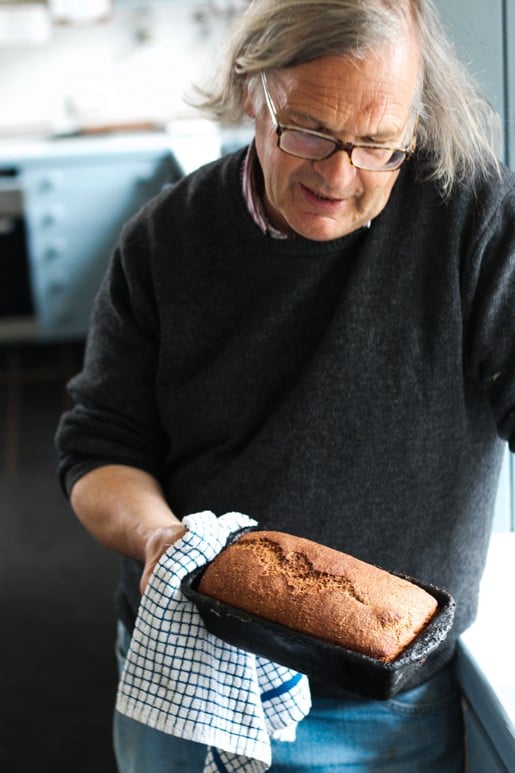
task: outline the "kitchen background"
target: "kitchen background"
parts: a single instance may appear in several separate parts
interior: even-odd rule
[[[182,101],[192,82],[210,75],[224,29],[238,8],[236,3],[179,2],[151,3],[119,2],[101,23],[51,24],[44,4],[0,4],[0,429],[0,598],[3,635],[0,639],[0,770],[10,773],[114,773],[110,728],[116,682],[112,598],[118,571],[117,559],[97,546],[76,521],[56,483],[53,437],[58,417],[67,405],[65,382],[79,369],[91,300],[122,222],[146,199],[180,174],[219,155],[224,145],[239,141],[238,131],[222,135]],[[96,3],[86,0],[86,12]]]
[[[10,773],[55,772],[114,773],[110,735],[111,712],[116,681],[113,641],[112,595],[117,573],[117,559],[97,546],[77,523],[56,484],[53,436],[58,417],[67,404],[65,382],[80,366],[90,304],[122,222],[145,200],[174,179],[246,140],[247,126],[221,132],[183,102],[192,85],[210,76],[227,26],[246,4],[243,0],[57,0],[10,3],[0,0],[0,351],[0,607],[3,634],[1,640],[0,770]],[[515,150],[515,9],[513,0],[438,0],[439,7],[464,59],[475,72],[503,120],[502,157],[513,166]],[[507,456],[503,471],[496,515],[496,530],[513,529],[513,469]]]
[[[52,24],[44,5],[38,3],[0,4],[0,91],[2,98],[0,114],[0,136],[26,133],[58,133],[89,124],[152,121],[163,123],[196,115],[184,104],[183,97],[192,82],[210,74],[222,34],[242,3],[235,0],[206,2],[191,0],[148,3],[131,0],[119,0],[105,20],[95,25],[84,22]],[[70,9],[81,5],[71,0]]]

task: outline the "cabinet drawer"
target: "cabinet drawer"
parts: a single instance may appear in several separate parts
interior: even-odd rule
[[[23,177],[28,248],[33,295],[40,329],[43,336],[84,335],[87,331],[92,303],[123,224],[170,179],[173,171],[171,154],[162,154],[156,158],[136,159],[120,158],[90,161],[80,159],[63,163],[61,167],[35,168],[26,170]]]

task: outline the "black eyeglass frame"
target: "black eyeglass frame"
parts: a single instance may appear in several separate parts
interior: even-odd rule
[[[329,135],[305,128],[284,124],[279,121],[278,113],[268,88],[265,72],[261,71],[261,81],[266,102],[277,136],[277,145],[281,151],[291,156],[308,160],[321,161],[328,159],[337,152],[346,152],[352,166],[363,171],[383,172],[396,171],[414,154],[416,140],[416,128],[418,121],[418,116],[416,121],[411,142],[407,147],[399,148],[392,148],[381,145],[345,143]],[[295,153],[282,147],[281,140],[286,131],[322,139],[330,143],[334,146],[326,155],[320,156],[304,155]],[[357,164],[352,160],[352,155],[355,148],[386,150],[402,154],[395,166],[371,167]]]

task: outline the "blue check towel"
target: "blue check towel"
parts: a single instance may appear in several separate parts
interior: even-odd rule
[[[119,685],[116,707],[119,712],[160,731],[209,746],[204,773],[234,772],[261,773],[271,766],[271,736],[293,741],[297,723],[307,714],[311,705],[308,681],[305,676],[225,643],[207,631],[193,603],[184,597],[180,588],[182,578],[196,568],[212,560],[225,546],[230,535],[242,528],[256,525],[255,521],[240,513],[229,513],[217,518],[211,511],[186,516],[184,523],[188,530],[183,538],[169,548],[159,561],[142,598],[129,651]]]

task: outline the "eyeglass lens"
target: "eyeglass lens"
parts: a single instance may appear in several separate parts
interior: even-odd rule
[[[302,158],[317,160],[322,160],[332,155],[337,147],[337,143],[329,138],[324,138],[291,128],[283,128],[279,140],[279,146],[283,151]],[[393,169],[401,165],[406,155],[405,150],[378,147],[360,146],[353,146],[351,153],[352,163],[357,167],[362,167],[372,169]]]

